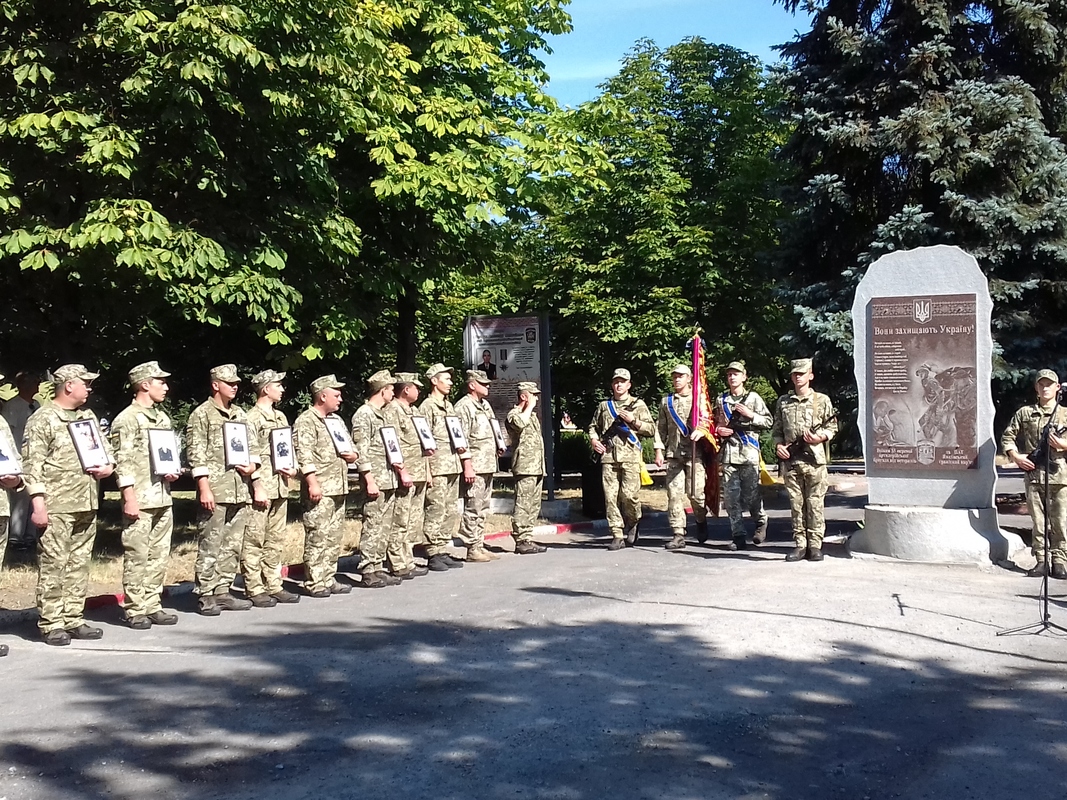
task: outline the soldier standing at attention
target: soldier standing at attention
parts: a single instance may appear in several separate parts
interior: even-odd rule
[[[24,484],[21,474],[9,474],[0,476],[0,566],[2,566],[7,544],[10,511],[8,490],[17,490]],[[18,445],[5,419],[0,415],[0,444],[5,451],[2,456],[7,460],[15,460],[18,456]],[[9,650],[8,645],[0,645],[0,657],[8,655]],[[5,377],[0,374],[0,381]]]
[[[86,420],[99,424],[93,411],[83,408],[91,392],[91,382],[99,376],[78,364],[60,366],[52,376],[56,397],[32,415],[26,424],[23,463],[26,486],[31,499],[31,521],[43,531],[38,543],[39,578],[37,588],[38,624],[44,643],[57,646],[68,645],[72,639],[101,639],[103,630],[85,624],[83,615],[93,543],[95,538],[99,492],[98,481],[113,474],[113,464],[85,469],[81,465],[69,423]],[[105,441],[100,441],[108,456],[110,452]]]
[[[350,587],[335,580],[345,522],[345,509],[348,490],[348,465],[357,462],[358,455],[355,449],[342,454],[327,423],[343,428],[344,424],[338,413],[343,398],[339,390],[345,386],[332,374],[315,379],[310,386],[312,406],[300,414],[294,425],[294,445],[298,467],[303,477],[301,495],[305,533],[304,561],[305,573],[305,589],[312,598],[323,598],[350,591]],[[295,602],[300,598],[290,601],[274,595],[282,602]]]
[[[641,468],[644,464],[640,439],[654,436],[654,423],[646,404],[641,400],[630,396],[631,376],[628,370],[619,368],[614,372],[611,383],[612,399],[601,402],[588,429],[588,433],[594,452],[601,457],[602,475],[608,525],[613,539],[607,550],[615,551],[624,548],[624,524],[626,545],[635,546],[638,540],[638,527],[642,515],[639,497]]]
[[[778,398],[773,419],[772,436],[779,459],[785,462],[785,485],[789,496],[795,547],[785,558],[791,562],[803,560],[819,561],[823,559],[822,544],[825,531],[824,500],[828,485],[829,442],[837,432],[836,414],[829,397],[815,391],[810,385],[813,378],[812,359],[804,358],[791,361],[791,379],[795,390]]]
[[[546,466],[542,428],[536,411],[540,390],[535,382],[520,382],[517,389],[518,404],[510,410],[506,419],[506,425],[512,444],[512,468],[515,484],[515,506],[513,518],[513,534],[516,543],[514,551],[518,554],[533,554],[546,552],[547,548],[533,540],[533,529],[540,512],[543,479],[546,473]]]
[[[459,534],[460,539],[467,548],[466,562],[488,562],[499,558],[484,547],[485,523],[488,515],[494,475],[497,468],[497,458],[501,454],[490,421],[493,411],[487,400],[490,380],[481,370],[467,370],[467,394],[457,402],[455,409],[470,449],[461,456],[465,489],[465,499]]]
[[[363,526],[360,543],[362,583],[363,588],[377,588],[399,584],[402,580],[385,571],[386,559],[395,571],[403,563],[403,551],[393,532],[393,518],[396,490],[399,485],[411,485],[411,479],[406,470],[390,468],[381,434],[381,428],[387,424],[384,409],[392,399],[395,380],[388,370],[380,370],[367,380],[369,395],[366,401],[354,414],[352,420],[352,437],[359,455],[357,466],[366,496],[363,514]]]
[[[704,462],[698,451],[694,460],[694,445],[689,425],[692,407],[692,368],[680,363],[672,371],[673,394],[665,396],[661,401],[655,431],[655,464],[660,467],[666,466],[666,479],[668,499],[668,519],[673,538],[663,546],[669,550],[685,549],[686,517],[686,502],[690,503],[694,514],[697,540],[702,543],[708,538],[705,492],[706,472]]]
[[[403,555],[399,569],[392,570],[394,576],[407,580],[428,574],[428,568],[417,564],[412,549],[422,538],[425,499],[427,483],[430,477],[426,455],[412,420],[422,384],[415,373],[399,372],[395,374],[394,396],[385,409],[387,423],[396,429],[400,443],[403,464],[412,481],[410,486],[402,485],[397,489],[393,515],[393,529],[402,549]]]
[[[452,387],[452,369],[438,362],[424,373],[431,384],[431,392],[419,408],[430,427],[438,448],[429,459],[431,477],[427,487],[424,514],[424,534],[427,541],[428,568],[431,572],[463,567],[463,562],[452,558],[448,549],[455,531],[457,518],[456,505],[459,496],[460,456],[466,450],[456,450],[448,434],[445,417],[455,415],[455,409],[448,398]]]
[[[753,544],[760,545],[766,538],[768,519],[763,504],[759,481],[760,447],[759,432],[772,428],[773,420],[762,398],[756,393],[745,389],[746,372],[744,363],[736,361],[727,365],[726,372],[728,391],[721,394],[714,410],[716,422],[716,434],[721,440],[719,456],[722,467],[724,504],[729,517],[732,537],[730,550],[744,550],[746,545],[746,536],[742,514],[746,509],[757,524],[752,538]]]
[[[173,529],[171,484],[179,478],[178,471],[158,476],[153,469],[149,430],[172,431],[172,423],[168,415],[158,406],[167,396],[169,389],[166,379],[171,374],[162,370],[156,360],[136,365],[127,375],[134,394],[131,404],[116,416],[110,428],[110,437],[116,460],[116,478],[122,499],[123,521],[122,541],[124,552],[123,567],[124,615],[131,629],[146,630],[155,625],[175,625],[178,619],[177,615],[163,610],[161,600]]]
[[[211,397],[192,412],[188,420],[186,435],[188,459],[197,488],[200,510],[197,556],[194,569],[199,613],[205,616],[218,616],[224,610],[246,610],[252,607],[251,601],[231,595],[230,589],[237,572],[250,503],[254,499],[261,507],[267,505],[266,495],[255,476],[259,460],[259,445],[248,429],[246,411],[233,403],[241,381],[234,364],[225,364],[211,369]],[[235,423],[246,426],[246,441],[238,444],[248,447],[249,461],[247,465],[229,465],[227,459],[224,437],[224,423]]]
[[[1031,577],[1043,577],[1047,572],[1044,532],[1047,515],[1050,545],[1051,578],[1067,579],[1067,477],[1064,452],[1067,448],[1067,408],[1060,407],[1052,418],[1060,385],[1057,374],[1048,368],[1038,371],[1035,381],[1036,403],[1022,407],[1013,416],[1001,439],[1001,445],[1006,455],[1024,472],[1026,501],[1033,522],[1032,535],[1032,551],[1037,560],[1037,565],[1026,573]],[[1042,446],[1045,428],[1051,424],[1048,453],[1041,463],[1035,463],[1029,455]],[[1048,483],[1048,503],[1046,507],[1044,495],[1046,472]]]
[[[247,414],[250,441],[258,442],[259,467],[256,473],[256,479],[266,498],[266,505],[253,505],[248,512],[241,553],[241,562],[246,594],[256,608],[270,608],[280,602],[297,603],[299,596],[284,590],[282,579],[282,553],[288,514],[289,479],[297,473],[287,470],[274,470],[271,454],[271,430],[290,427],[286,417],[276,406],[283,398],[285,373],[268,369],[257,373],[251,380],[257,395],[257,402]]]

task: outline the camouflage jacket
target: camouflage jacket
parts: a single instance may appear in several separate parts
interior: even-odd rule
[[[0,417],[0,448],[5,450],[3,454],[4,458],[14,459],[19,457],[18,446],[13,436],[7,421]],[[0,518],[9,516],[10,512],[9,499],[8,491],[0,488]],[[5,451],[8,448],[12,448],[10,453]]]
[[[270,431],[274,429],[290,427],[283,412],[273,407],[264,409],[258,403],[247,412],[247,422],[250,432],[250,439],[259,443],[257,452],[260,465],[255,475],[264,491],[267,498],[271,500],[288,497],[289,491],[288,481],[285,477],[274,472],[271,451]]]
[[[461,470],[460,457],[454,452],[445,422],[445,416],[455,416],[455,409],[452,403],[446,398],[438,399],[432,394],[424,400],[419,409],[431,427],[437,446],[435,454],[428,460],[432,476],[443,476],[460,474]]]
[[[396,428],[401,445],[401,450],[405,468],[414,482],[426,482],[429,477],[428,460],[424,455],[418,434],[411,420],[416,410],[412,407],[406,407],[395,399],[384,408],[387,424]]]
[[[520,407],[516,406],[509,411],[506,420],[507,431],[512,443],[512,473],[517,476],[545,476],[546,466],[541,424],[536,410],[531,414],[528,422],[523,420]]]
[[[773,423],[771,414],[761,396],[754,391],[749,391],[744,394],[736,397],[728,393],[722,393],[713,397],[713,414],[716,424],[731,428],[735,433],[721,442],[719,453],[720,463],[727,465],[758,465],[760,457],[759,432],[772,429]],[[754,412],[753,419],[746,419],[741,414],[733,412],[732,418],[727,418],[723,405],[724,399],[729,406],[740,404]],[[742,438],[741,433],[748,434],[748,441]]]
[[[1043,429],[1049,422],[1054,404],[1050,403],[1047,407],[1042,408],[1039,404],[1035,403],[1021,408],[1015,413],[1001,437],[1001,446],[1006,454],[1014,450],[1027,457],[1041,442]],[[1051,448],[1049,456],[1048,472],[1050,485],[1067,485],[1067,471],[1064,467],[1067,453]],[[1029,482],[1044,482],[1044,468],[1038,468],[1025,474],[1025,479]],[[1061,408],[1057,411],[1055,426],[1061,428],[1067,425],[1067,408]]]
[[[116,479],[119,488],[134,487],[138,506],[143,509],[156,509],[170,506],[172,502],[170,483],[153,474],[148,435],[149,430],[172,430],[172,423],[167,414],[157,406],[149,408],[134,402],[115,417],[110,429],[110,438],[116,460]]]
[[[371,473],[380,491],[396,489],[398,484],[396,472],[389,466],[384,445],[380,433],[381,428],[387,424],[384,409],[379,409],[369,403],[364,403],[354,414],[352,420],[352,437],[359,456],[356,469],[362,474]]]
[[[655,436],[655,426],[647,405],[641,400],[628,396],[615,403],[617,411],[625,410],[635,415],[637,426],[630,428],[639,440],[635,443],[630,442],[628,436],[620,431],[618,425],[613,425],[615,419],[609,409],[608,401],[601,401],[588,429],[590,439],[600,439],[608,450],[601,456],[601,463],[644,463],[640,439]]]
[[[64,513],[78,513],[98,509],[98,482],[83,470],[68,427],[69,422],[97,418],[89,409],[66,410],[50,402],[34,413],[27,422],[24,436],[23,467],[27,489],[30,495],[45,495],[49,512]],[[110,456],[110,448],[105,438],[101,443]]]
[[[348,464],[338,455],[333,439],[322,417],[312,407],[300,414],[294,425],[294,446],[298,468],[304,476],[315,473],[324,496],[348,495]],[[338,414],[331,414],[330,418],[341,419]],[[302,488],[302,494],[306,495],[306,482]]]
[[[838,428],[832,403],[827,395],[813,391],[804,397],[800,397],[792,391],[778,398],[773,418],[772,437],[775,444],[790,444],[807,431],[827,437],[827,442],[816,445],[801,445],[812,454],[815,465],[826,465],[829,461],[829,443],[837,433]],[[802,457],[794,450],[792,460]]]
[[[236,404],[225,410],[209,398],[192,412],[189,418],[186,431],[187,455],[193,479],[208,476],[210,489],[217,503],[230,504],[244,504],[251,502],[251,480],[237,472],[236,468],[226,468],[223,435],[223,423],[228,422],[248,423],[246,412]],[[254,463],[259,463],[260,446],[250,427],[248,433],[250,460]]]
[[[477,474],[491,474],[496,472],[498,466],[497,459],[497,442],[489,421],[493,416],[493,411],[487,400],[477,400],[473,395],[467,394],[456,403],[455,411],[460,420],[464,434],[468,441],[469,449],[463,457],[471,459],[473,471]]]

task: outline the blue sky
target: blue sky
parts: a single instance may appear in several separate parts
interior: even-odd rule
[[[569,8],[574,28],[572,33],[550,39],[554,53],[545,59],[551,77],[550,92],[566,105],[576,105],[596,96],[598,84],[617,72],[620,60],[638,38],[650,38],[663,48],[690,36],[700,36],[711,42],[731,45],[754,54],[767,61],[778,60],[771,46],[791,40],[796,29],[807,29],[807,19],[802,15],[795,18],[770,0],[572,0]]]

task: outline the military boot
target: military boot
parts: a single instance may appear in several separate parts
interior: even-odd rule
[[[270,595],[279,603],[298,603],[300,599],[299,595],[288,591],[284,589],[282,589]]]
[[[485,550],[483,546],[468,547],[466,558],[466,562],[485,563],[495,560],[495,557]]]
[[[613,537],[607,548],[608,551],[618,551],[624,549],[625,545],[623,537]]]
[[[664,549],[672,551],[685,549],[686,545],[684,533],[675,532],[671,540],[664,545]]]
[[[639,540],[639,523],[636,523],[627,529],[624,536],[626,546],[633,547],[637,545]]]
[[[743,535],[733,537],[729,549],[733,551],[745,550],[747,546],[745,536]]]
[[[222,610],[217,603],[214,595],[204,595],[199,598],[198,603],[198,613],[204,616],[219,616]]]
[[[805,559],[807,555],[807,548],[803,546],[797,546],[784,558],[788,562],[797,562]]]
[[[763,521],[759,522],[754,532],[752,539],[753,544],[758,545],[762,544],[766,540],[768,525],[768,520],[764,519]]]
[[[1041,560],[1032,568],[1026,573],[1027,577],[1044,577],[1047,573],[1046,566],[1043,560]]]
[[[94,640],[102,639],[103,631],[101,628],[92,627],[84,623],[76,627],[66,630],[71,639]]]
[[[149,630],[153,625],[146,615],[135,615],[127,619],[127,623],[132,630]]]
[[[440,572],[447,571],[451,568],[445,559],[448,557],[444,554],[436,554],[429,557],[427,564],[428,570]]]
[[[154,625],[164,625],[162,626],[176,625],[178,621],[178,615],[162,610],[160,610],[147,615],[148,620]]]
[[[46,632],[42,634],[42,639],[45,644],[53,646],[66,646],[70,644],[71,640],[71,635],[66,631],[61,629]]]
[[[1054,563],[1052,566],[1051,577],[1060,580],[1067,580],[1067,567],[1061,563]]]
[[[237,611],[248,610],[252,608],[252,602],[243,598],[239,598],[227,592],[215,595],[215,601],[218,608],[228,611]]]
[[[820,547],[810,547],[808,554],[808,560],[815,562],[821,561],[824,559],[824,555]]]
[[[249,599],[253,606],[257,608],[271,608],[277,605],[278,600],[265,592],[253,595]]]
[[[705,520],[695,522],[696,536],[698,543],[702,544],[706,542],[709,537],[707,521]]]
[[[526,540],[517,543],[515,547],[516,554],[536,554],[546,552],[548,548],[531,540]]]

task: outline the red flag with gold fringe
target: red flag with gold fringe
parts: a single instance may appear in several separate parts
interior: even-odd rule
[[[693,390],[693,399],[689,430],[698,434],[692,442],[692,464],[699,458],[704,458],[706,477],[705,490],[705,505],[712,516],[718,517],[720,510],[720,486],[718,462],[716,455],[720,446],[714,432],[715,426],[708,390],[705,361],[705,347],[698,331],[689,344],[692,354]],[[690,486],[695,478],[695,471],[690,477]],[[701,447],[699,440],[706,443]]]

